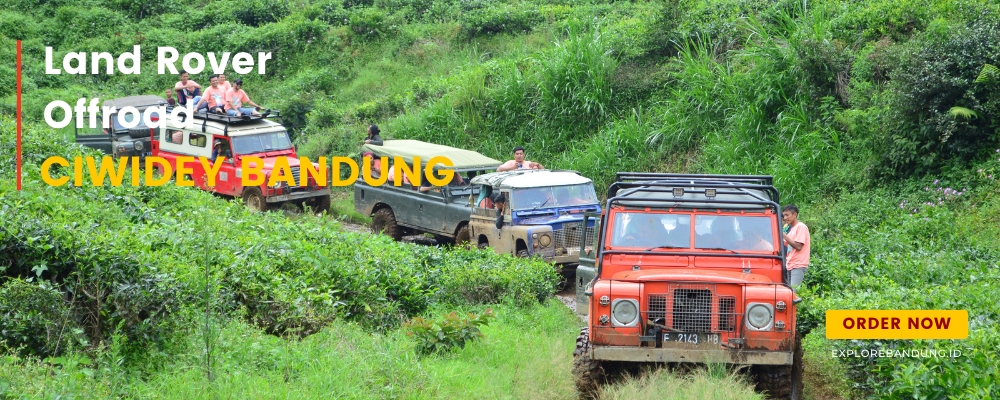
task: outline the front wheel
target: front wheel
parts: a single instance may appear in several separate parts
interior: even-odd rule
[[[244,204],[250,209],[261,212],[265,212],[270,208],[259,187],[251,187],[244,190],[242,197]]]
[[[797,334],[794,344],[793,365],[775,366],[768,366],[760,365],[752,367],[752,371],[756,381],[757,390],[769,396],[769,398],[781,400],[798,400],[802,399],[803,384],[803,350],[801,346],[801,337]]]
[[[574,359],[573,370],[574,382],[580,394],[580,398],[587,399],[597,399],[599,396],[599,391],[600,385],[606,383],[606,375],[600,360],[593,360],[589,354],[591,347],[589,340],[589,328],[583,327],[578,337],[576,343],[576,347],[573,354]]]
[[[330,195],[326,194],[321,196],[312,197],[305,200],[304,205],[311,208],[312,212],[317,215],[321,215],[329,212],[331,202]]]

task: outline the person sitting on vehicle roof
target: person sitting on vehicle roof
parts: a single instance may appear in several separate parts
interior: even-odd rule
[[[523,147],[518,146],[514,148],[513,153],[514,159],[506,162],[497,168],[496,172],[508,171],[520,169],[544,169],[544,166],[536,162],[528,161],[525,160],[525,152]]]
[[[176,106],[176,102],[173,98],[173,92],[171,89],[167,89],[166,92],[166,101],[168,105],[172,107]]]
[[[219,79],[219,87],[223,89],[224,91],[228,91],[232,89],[232,85],[227,80],[225,73],[222,73],[217,75]]]
[[[367,130],[367,136],[363,143],[367,144],[378,145],[383,145],[383,141],[381,137],[379,128],[375,124],[371,124]]]
[[[229,145],[229,142],[221,139],[215,139],[213,144],[212,159],[214,163],[217,159],[217,158],[221,156],[227,159],[233,158],[232,157],[231,149]]]
[[[225,114],[225,92],[219,85],[218,75],[213,75],[210,77],[211,87],[205,90],[204,94],[200,101],[195,105],[194,109],[197,110],[201,109],[203,104],[205,104],[209,113]]]
[[[226,101],[224,107],[228,116],[260,115],[254,108],[247,107],[243,107],[243,102],[253,106],[259,110],[260,106],[251,101],[242,89],[243,80],[238,78],[239,79],[234,80],[232,88],[227,91],[225,97]]]
[[[178,94],[178,104],[186,106],[190,100],[194,104],[198,104],[200,97],[200,92],[201,86],[193,80],[188,79],[189,75],[186,71],[181,70],[179,76],[179,80],[175,85],[173,89]]]

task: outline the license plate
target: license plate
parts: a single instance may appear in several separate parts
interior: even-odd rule
[[[695,345],[708,343],[709,344],[719,344],[719,334],[709,333],[690,333],[668,332],[664,334],[663,342],[677,342],[693,344]]]

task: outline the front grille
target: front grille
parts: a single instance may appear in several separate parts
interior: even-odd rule
[[[672,325],[674,329],[686,332],[709,332],[711,328],[712,306],[712,294],[710,290],[706,289],[688,289],[680,288],[673,290]]]
[[[735,303],[735,297],[729,296],[721,296],[719,299],[719,314],[718,331],[734,332],[736,324]]]
[[[736,331],[741,314],[736,311],[736,298],[732,296],[717,296],[715,284],[681,283],[668,284],[668,294],[652,294],[647,297],[648,307],[646,311],[647,319],[662,324],[673,331],[694,333],[707,332],[732,332]]]
[[[572,222],[563,224],[561,229],[553,230],[555,247],[565,249],[568,254],[578,254],[581,247],[581,239],[584,230],[582,222]],[[583,243],[592,244],[595,233],[593,227],[587,231],[587,235]]]
[[[305,191],[308,190],[308,182],[301,186],[302,182],[300,182],[300,167],[296,166],[291,168],[291,173],[295,183],[294,185],[290,185],[289,190],[291,192]]]

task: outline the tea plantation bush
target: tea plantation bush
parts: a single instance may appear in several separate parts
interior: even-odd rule
[[[341,232],[331,219],[306,218],[292,219],[278,213],[254,214],[238,202],[228,203],[204,192],[176,187],[49,187],[37,180],[37,164],[29,164],[23,192],[12,191],[13,179],[4,179],[0,193],[0,258],[10,260],[2,275],[13,278],[37,275],[68,295],[77,323],[83,326],[94,344],[118,331],[137,343],[158,343],[170,326],[170,315],[182,304],[199,304],[237,315],[237,308],[245,310],[247,319],[273,334],[309,335],[338,318],[357,321],[372,329],[387,329],[427,310],[431,304],[491,304],[508,298],[516,302],[536,302],[552,295],[557,277],[551,266],[538,261],[527,262],[489,252],[441,249],[400,244],[382,236]],[[77,152],[65,143],[38,140],[47,130],[32,126],[26,133],[26,154],[69,154]],[[10,144],[10,124],[4,124],[3,138]]]

